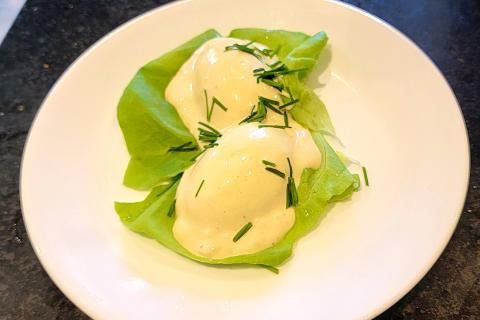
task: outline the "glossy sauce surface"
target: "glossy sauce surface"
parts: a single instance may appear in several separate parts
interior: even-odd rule
[[[205,91],[207,95],[208,106],[211,105],[214,96],[228,109],[225,113],[218,105],[214,106],[210,123],[213,127],[220,130],[229,126],[236,125],[249,114],[253,106],[257,104],[259,96],[279,100],[280,96],[277,90],[261,82],[257,83],[253,73],[253,69],[265,67],[263,63],[253,55],[237,50],[226,51],[226,47],[236,43],[247,44],[245,40],[230,38],[217,38],[209,41],[199,48],[181,68],[166,89],[166,98],[176,109],[184,123],[194,136],[197,136],[198,121],[207,121]],[[266,122],[272,122],[267,117]],[[259,45],[255,45],[260,48],[264,48]]]
[[[286,208],[286,193],[287,179],[266,170],[265,160],[276,164],[274,168],[289,176],[287,157],[291,160],[295,182],[298,186],[303,168],[318,167],[322,158],[309,133],[289,117],[290,129],[260,128],[258,122],[239,125],[240,121],[250,114],[253,105],[257,104],[259,96],[280,101],[280,92],[262,83],[257,83],[252,71],[265,65],[252,55],[236,50],[227,52],[224,47],[237,43],[246,43],[242,39],[221,38],[211,40],[198,49],[182,67],[171,82],[166,93],[168,101],[174,105],[185,123],[194,136],[198,136],[198,121],[207,122],[204,89],[210,100],[214,95],[229,109],[225,112],[216,105],[209,124],[221,132],[222,137],[217,140],[218,146],[207,150],[183,175],[176,196],[176,218],[173,230],[175,237],[186,249],[200,256],[218,259],[257,252],[273,245],[282,239],[295,222],[294,207]],[[261,124],[284,125],[284,117],[268,110],[267,117]],[[236,234],[249,222],[253,226],[237,241],[232,241]]]

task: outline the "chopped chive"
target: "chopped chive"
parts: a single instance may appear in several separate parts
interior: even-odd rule
[[[179,146],[175,147],[173,147],[169,148],[169,151],[174,151],[174,150],[183,148],[192,144],[192,142],[190,141],[188,142],[187,142]]]
[[[194,151],[198,150],[198,147],[194,146],[195,147],[184,148],[181,150],[174,150],[172,151],[181,152],[187,152]]]
[[[265,103],[265,106],[269,109],[273,111],[278,114],[282,114],[282,112],[272,105],[267,103]]]
[[[212,148],[219,145],[217,144],[219,143],[212,143],[205,145],[204,148],[207,149]]]
[[[209,137],[219,137],[219,135],[213,132],[200,128],[198,128],[199,132],[203,135]]]
[[[261,82],[262,82],[275,88],[281,91],[283,90],[284,86],[283,84],[272,80],[263,78],[259,78]]]
[[[292,177],[293,177],[293,172],[291,162],[288,156],[287,159],[287,160],[289,168],[289,176]]]
[[[262,125],[262,124],[257,127],[259,128],[273,128],[284,129],[289,128],[284,125]]]
[[[209,129],[213,132],[220,136],[221,136],[221,133],[219,131],[207,124],[202,122],[197,122],[201,125],[204,126]]]
[[[287,112],[285,112],[283,113],[285,126],[287,128],[290,128],[289,125],[288,117]]]
[[[237,50],[240,51],[250,54],[254,56],[258,59],[261,57],[257,54],[256,53],[256,49],[259,50],[256,48],[249,48],[248,46],[254,42],[250,42],[244,45],[236,43],[232,45],[225,47],[225,51]]]
[[[219,131],[207,124],[202,122],[199,122],[200,125],[206,127],[204,128],[200,127],[197,129],[199,132],[199,140],[205,142],[214,143],[218,138],[222,136],[222,135]]]
[[[245,123],[249,123],[253,116],[255,116],[255,113],[252,112],[252,113],[241,121],[240,120],[239,125]]]
[[[175,211],[176,200],[175,198],[171,205],[168,211],[167,215],[168,217],[172,217]]]
[[[298,196],[293,176],[293,172],[291,162],[289,158],[287,157],[288,164],[289,168],[289,174],[286,191],[286,208],[288,208],[292,206],[295,207],[298,203]]]
[[[276,77],[280,75],[285,75],[289,74],[304,71],[308,68],[290,69],[284,64],[273,64],[270,70],[262,70],[264,71],[258,69],[254,70],[254,76],[260,77],[263,78],[269,78]]]
[[[168,149],[168,151],[175,152],[184,152],[193,151],[198,149],[197,146],[189,146],[193,144],[193,142],[189,141],[191,142],[187,142],[181,145],[176,147],[172,147]]]
[[[282,99],[284,103],[283,105],[279,106],[279,109],[283,109],[289,106],[299,102],[299,99],[295,99],[293,96],[289,87],[285,87],[285,89],[287,92],[289,97],[288,98],[282,95]]]
[[[267,160],[262,160],[262,164],[263,163],[268,166],[275,167],[276,167],[276,164]]]
[[[285,173],[282,172],[274,168],[270,167],[265,167],[265,171],[266,170],[270,172],[275,174],[283,179],[285,178]]]
[[[209,107],[208,99],[208,95],[206,89],[204,89],[204,93],[206,109],[207,118],[207,122],[210,122],[212,114],[213,114],[213,109],[215,105],[218,105],[222,110],[226,112],[228,109],[219,99],[214,96],[212,98],[212,102],[210,106]]]
[[[255,73],[254,71],[254,76],[260,77],[263,78],[272,78],[277,76],[281,74],[281,73],[289,69],[284,65],[283,64],[279,66],[271,69],[269,70],[264,70],[261,72],[259,71]]]
[[[199,186],[195,195],[195,199],[197,197],[205,181],[206,180],[202,180]]]
[[[261,81],[268,85],[269,85],[281,91],[284,89],[284,84],[274,80],[279,76],[280,76],[307,70],[306,68],[293,69],[289,69],[285,64],[279,63],[279,61],[270,65],[271,70],[266,70],[263,68],[258,68],[253,70],[253,74],[257,79],[257,83]],[[291,100],[294,100],[290,93]]]
[[[225,111],[226,111],[229,109],[214,96],[212,99],[212,109],[215,104],[216,104]]]
[[[233,238],[233,242],[236,242],[245,235],[245,233],[249,231],[252,227],[254,225],[250,222],[249,222],[243,226],[237,233]]]
[[[297,206],[298,202],[298,196],[294,180],[292,177],[288,177],[288,179],[286,191],[286,197],[287,199],[286,204],[286,208],[293,207]]]
[[[368,187],[369,185],[369,181],[366,167],[362,166],[362,170],[366,186]]]
[[[258,99],[265,103],[270,103],[268,104],[277,105],[278,107],[279,103],[279,102],[275,100],[260,96],[259,95]]]
[[[282,112],[274,106],[280,105],[278,101],[263,97],[259,96],[259,101],[263,103],[265,106],[266,107],[275,112],[279,114],[282,114]]]
[[[279,105],[279,109],[283,109],[289,106],[299,102],[299,100],[297,99],[293,99],[295,100],[292,100],[280,106]]]
[[[257,110],[252,109],[251,114],[242,120],[239,124],[241,124],[247,122],[247,123],[254,122],[259,122],[263,121],[266,117],[267,113],[266,108],[264,103],[260,100],[257,106]]]
[[[207,121],[210,122],[211,115],[210,112],[208,100],[208,95],[206,89],[204,89],[205,104],[206,108]]]
[[[257,112],[255,111],[254,111],[256,106],[254,105],[253,105],[249,115],[240,122],[238,123],[241,124],[247,122],[247,123],[252,121],[250,121],[255,115],[256,117]]]

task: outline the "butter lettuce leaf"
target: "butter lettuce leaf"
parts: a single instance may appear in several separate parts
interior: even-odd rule
[[[175,179],[154,188],[144,201],[132,203],[116,203],[115,208],[122,222],[131,230],[149,238],[154,239],[169,249],[188,258],[207,264],[247,264],[274,267],[279,265],[291,256],[293,247],[296,241],[311,231],[326,214],[326,209],[329,204],[349,198],[359,185],[358,176],[350,174],[335,152],[328,144],[320,133],[314,133],[314,139],[321,152],[323,161],[319,169],[305,169],[298,187],[299,203],[295,210],[296,219],[293,227],[280,242],[273,246],[256,253],[231,257],[224,259],[211,259],[194,255],[178,243],[173,234],[173,226],[176,215],[168,216],[169,209],[174,200],[179,181]]]
[[[301,101],[290,111],[296,121],[311,131],[312,136],[322,155],[322,162],[319,168],[308,168],[303,171],[300,182],[297,181],[299,202],[295,210],[296,221],[294,225],[280,242],[273,246],[253,254],[230,257],[225,259],[212,259],[196,256],[180,245],[173,236],[173,225],[175,221],[175,214],[169,217],[168,212],[174,200],[181,173],[192,164],[191,159],[196,153],[168,152],[169,147],[177,146],[189,141],[195,141],[184,125],[173,107],[165,100],[164,91],[170,80],[182,65],[202,43],[219,35],[215,30],[209,30],[176,49],[149,63],[140,70],[125,91],[118,108],[118,116],[131,158],[125,177],[125,185],[138,189],[151,189],[150,194],[142,202],[128,203],[116,202],[115,208],[122,222],[133,231],[155,240],[175,252],[198,262],[209,264],[242,264],[257,265],[269,268],[278,266],[291,256],[293,247],[296,241],[311,231],[325,215],[330,204],[347,199],[359,188],[359,180],[357,175],[351,174],[322,135],[335,133],[324,105],[312,90],[305,85],[303,81],[313,69],[319,56],[327,41],[326,34],[321,32],[311,36],[298,32],[249,28],[232,30],[230,36],[258,42],[278,51],[278,57],[290,68],[307,68],[304,72],[285,77],[284,81]]]
[[[253,28],[245,28],[231,30],[230,37],[235,37],[257,42],[265,45],[274,50],[278,50],[277,57],[291,69],[307,69],[304,71],[283,78],[284,82],[291,90],[295,98],[301,100],[289,111],[295,120],[304,127],[314,131],[321,131],[330,135],[335,135],[335,131],[326,108],[324,104],[311,88],[310,88],[303,82],[306,78],[314,69],[321,53],[327,43],[328,38],[325,32],[319,32],[311,36],[298,32],[293,32],[281,30],[269,30]]]
[[[178,146],[188,142],[196,143],[194,138],[181,120],[176,110],[165,98],[165,89],[179,69],[202,44],[209,40],[221,35],[214,30],[207,30],[184,44],[143,66],[135,75],[133,79],[125,89],[118,105],[117,113],[118,121],[124,136],[131,159],[124,178],[124,184],[131,188],[141,190],[148,190],[159,183],[173,177],[182,172],[192,164],[190,160],[199,151],[185,152],[168,152],[169,148]]]

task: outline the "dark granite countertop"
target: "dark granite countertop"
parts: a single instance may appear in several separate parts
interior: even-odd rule
[[[28,0],[0,49],[0,319],[86,319],[87,317],[60,292],[43,270],[30,245],[22,219],[18,193],[19,167],[25,139],[33,118],[46,94],[55,81],[76,57],[101,37],[122,23],[148,10],[169,1],[141,0],[136,1],[120,0],[80,0],[74,1]],[[468,196],[458,228],[444,253],[424,279],[400,301],[378,318],[381,319],[480,319],[480,89],[480,0],[352,0],[348,2],[376,15],[392,24],[416,42],[440,68],[456,94],[466,120],[471,144],[471,176]]]

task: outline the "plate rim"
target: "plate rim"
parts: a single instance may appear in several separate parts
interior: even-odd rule
[[[19,180],[20,207],[27,235],[32,248],[42,267],[55,285],[72,303],[88,316],[97,319],[102,318],[101,312],[92,308],[90,304],[77,297],[73,290],[56,276],[55,269],[49,264],[48,259],[37,246],[29,229],[33,228],[28,221],[28,215],[24,209],[24,192],[22,187],[26,178],[24,174],[25,158],[31,136],[47,101],[55,92],[58,86],[77,64],[85,59],[108,40],[138,21],[155,14],[159,11],[167,10],[173,7],[185,5],[198,0],[175,0],[169,3],[162,4],[128,20],[113,29],[92,44],[73,61],[56,80],[43,99],[31,123],[24,145],[21,158]],[[446,85],[456,105],[456,111],[463,124],[463,134],[467,152],[464,156],[466,161],[465,182],[463,190],[463,199],[458,205],[456,220],[452,223],[451,228],[441,244],[437,246],[437,250],[433,252],[429,263],[416,273],[416,276],[399,288],[391,298],[383,302],[366,314],[367,318],[374,318],[387,310],[409,293],[429,272],[445,250],[452,238],[460,220],[468,193],[471,169],[471,157],[470,142],[466,122],[461,108],[455,93],[442,72],[434,61],[409,37],[385,20],[354,5],[336,0],[323,0],[321,1],[353,11],[375,22],[388,30],[405,42],[430,63]]]

